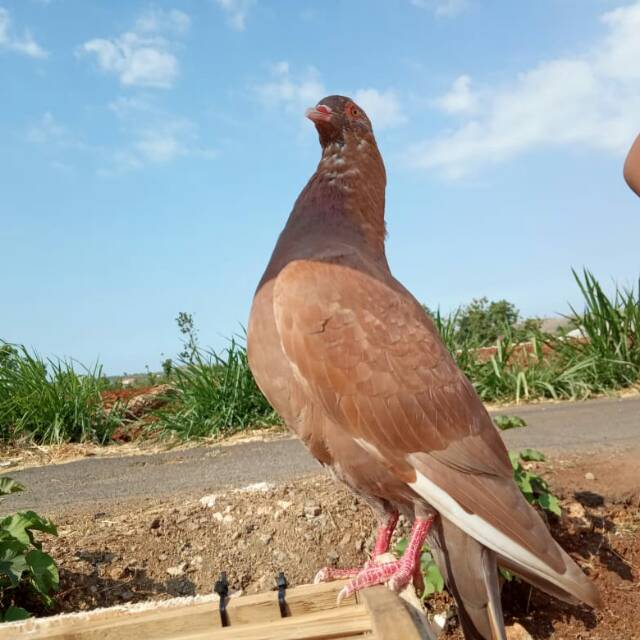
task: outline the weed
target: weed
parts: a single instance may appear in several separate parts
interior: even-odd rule
[[[37,531],[57,536],[57,529],[53,523],[32,511],[26,511],[9,515],[0,521],[0,622],[24,619],[31,615],[26,609],[17,605],[18,601],[40,600],[47,608],[53,604],[52,594],[59,588],[59,574],[55,563],[51,557],[42,551],[42,545],[35,535]],[[4,476],[0,481],[0,496],[23,490],[22,485]]]
[[[508,430],[514,428],[520,428],[525,427],[527,423],[519,416],[507,415],[497,415],[493,420],[495,424],[499,429],[503,431]]]
[[[425,599],[434,593],[442,592],[444,588],[444,579],[439,569],[434,560],[428,544],[424,544],[420,559],[421,572],[423,577],[424,587],[422,598]],[[393,551],[397,556],[401,556],[404,552],[408,543],[407,538],[402,538],[393,546]]]
[[[172,384],[178,392],[177,400],[157,413],[159,421],[152,426],[176,434],[181,438],[202,437],[227,433],[247,428],[265,426],[279,423],[280,419],[258,388],[249,368],[244,336],[231,339],[229,347],[220,354],[200,348],[194,338],[194,329],[192,321],[189,325],[188,339],[180,359],[180,365],[173,369]]]

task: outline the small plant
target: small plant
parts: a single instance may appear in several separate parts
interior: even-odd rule
[[[163,376],[166,381],[170,380],[173,372],[173,362],[171,358],[167,358],[163,360],[161,366],[162,366]]]
[[[509,454],[514,473],[514,480],[529,503],[540,508],[544,511],[559,516],[561,515],[561,509],[559,501],[555,495],[551,493],[548,483],[541,477],[527,470],[521,462],[542,461],[546,460],[544,454],[539,451],[531,449],[526,449],[519,452],[510,452]]]
[[[150,370],[148,365],[145,365],[146,375],[146,381],[148,386],[153,386],[157,385],[158,381],[158,375]]]
[[[545,461],[545,455],[537,450],[528,448],[518,452],[508,452],[513,467],[514,479],[524,497],[529,503],[557,516],[561,516],[561,510],[558,498],[550,492],[548,483],[541,477],[528,470],[523,466],[522,462],[540,462]],[[502,430],[525,427],[526,423],[520,416],[502,415],[494,417],[494,423]],[[505,570],[505,576],[510,573]]]
[[[423,577],[424,589],[422,596],[423,600],[427,598],[432,594],[444,591],[444,579],[433,557],[428,544],[424,544],[420,559],[421,572]],[[394,546],[393,551],[398,556],[403,554],[408,543],[407,538],[401,538]]]
[[[172,373],[172,385],[178,392],[176,400],[156,413],[159,419],[152,427],[176,434],[183,439],[213,436],[249,428],[278,424],[280,419],[259,389],[249,367],[244,335],[231,339],[228,348],[219,353],[201,348],[198,343],[196,330],[191,314],[181,312],[176,319],[181,333],[186,336],[179,358],[179,366],[174,367]]]
[[[192,314],[185,312],[179,312],[175,320],[178,325],[180,332],[186,337],[183,341],[183,349],[179,355],[179,359],[184,362],[193,362],[197,355],[199,350],[197,331]]]
[[[28,610],[16,603],[26,601],[40,600],[47,608],[53,605],[52,593],[59,589],[59,576],[57,567],[51,556],[42,551],[42,545],[35,535],[36,531],[53,535],[57,535],[56,525],[32,511],[26,511],[7,516],[0,521],[0,623],[24,619],[31,616]],[[10,478],[0,478],[0,496],[24,490],[23,486]]]
[[[503,431],[508,430],[514,428],[520,428],[525,427],[527,423],[519,416],[507,415],[499,415],[494,417],[493,421],[498,428]]]

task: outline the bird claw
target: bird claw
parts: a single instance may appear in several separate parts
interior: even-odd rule
[[[324,567],[317,572],[314,578],[314,584],[318,584],[335,580],[348,578],[352,578],[358,575],[361,570],[360,568],[338,569],[331,567]]]
[[[400,560],[381,564],[377,564],[371,563],[363,569],[346,585],[342,588],[337,597],[338,606],[342,601],[361,589],[379,584],[387,583],[388,588],[395,592],[399,592],[411,581],[413,574],[413,568],[406,562]]]
[[[327,575],[326,568],[321,568],[315,575],[313,580],[313,584],[315,585],[328,581]]]
[[[341,589],[337,596],[337,601],[336,599],[337,606],[341,606],[342,600],[350,596],[353,592],[354,591],[349,591],[348,586],[350,585],[347,585]]]

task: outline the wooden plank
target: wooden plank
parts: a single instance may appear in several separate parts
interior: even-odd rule
[[[363,590],[357,593],[358,600],[364,603],[370,613],[373,632],[378,640],[393,640],[402,638],[402,640],[435,640],[435,638],[418,617],[410,612],[407,604],[394,593],[384,586],[375,586]]]
[[[230,627],[213,632],[184,633],[176,637],[176,640],[328,640],[359,637],[364,640],[364,634],[371,630],[371,622],[370,615],[365,606],[356,604],[350,606],[341,606],[328,610],[309,613],[305,615],[282,618],[278,622],[240,625],[236,627]],[[396,636],[394,640],[398,640],[403,636]]]
[[[213,595],[190,602],[178,598],[173,605],[171,601],[158,602],[148,608],[142,609],[117,607],[79,614],[74,614],[31,620],[21,623],[0,626],[0,640],[172,640],[176,634],[183,632],[186,624],[192,633],[204,632],[211,634],[216,628],[221,628],[217,596]],[[227,609],[231,626],[280,621],[280,616],[276,591],[266,593],[228,599]],[[337,592],[343,587],[344,580],[317,585],[304,585],[286,590],[286,600],[291,617],[335,608]]]

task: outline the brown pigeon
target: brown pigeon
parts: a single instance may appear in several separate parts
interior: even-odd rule
[[[551,536],[541,518],[524,499],[514,481],[509,457],[501,438],[472,385],[455,364],[422,306],[391,274],[385,253],[385,169],[367,114],[349,98],[330,95],[305,114],[317,127],[323,154],[318,166],[297,200],[255,293],[248,330],[249,363],[260,388],[288,425],[322,464],[373,507],[380,520],[373,557],[387,551],[399,512],[414,522],[407,548],[399,561],[382,564],[369,561],[363,569],[322,569],[316,579],[352,578],[339,597],[383,581],[396,591],[408,583],[419,569],[420,550],[427,539],[458,605],[466,638],[505,638],[496,566],[505,567],[560,599],[598,604],[598,591]]]

